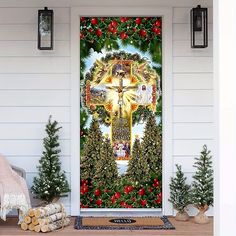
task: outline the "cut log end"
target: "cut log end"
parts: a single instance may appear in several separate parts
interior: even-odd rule
[[[29,229],[30,231],[34,231],[35,227],[35,224],[34,226],[31,222],[31,224],[29,224]]]
[[[28,214],[30,217],[34,217],[35,216],[34,209],[30,209],[28,212]]]
[[[36,225],[34,229],[35,232],[39,233],[41,229],[41,226],[40,225]]]
[[[31,222],[31,217],[29,216],[25,216],[24,218],[24,222],[28,224],[32,223]]]
[[[25,231],[28,230],[28,224],[24,222],[22,223],[21,224],[21,229]]]
[[[41,226],[41,231],[45,233],[48,232],[49,232],[49,228],[48,225],[45,225]]]
[[[33,217],[32,220],[32,224],[34,225],[38,225],[39,223],[38,219],[35,217]]]

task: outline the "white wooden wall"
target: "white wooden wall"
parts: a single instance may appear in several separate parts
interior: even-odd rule
[[[42,152],[42,140],[45,135],[44,128],[50,114],[64,126],[60,138],[62,153],[62,164],[70,183],[70,119],[74,112],[70,110],[70,5],[66,0],[53,1],[49,0],[41,1],[18,1],[10,0],[8,1],[0,1],[0,153],[6,156],[11,163],[25,169],[27,173],[27,181],[30,188],[33,178],[37,172],[36,166]],[[206,1],[184,0],[179,1],[163,0],[156,1],[150,0],[144,3],[154,6],[169,6],[173,8],[173,163],[181,164],[190,182],[194,170],[192,166],[194,161],[194,157],[198,155],[203,145],[206,144],[213,149],[213,90],[212,9],[212,4],[210,0]],[[190,49],[190,34],[189,15],[190,9],[200,3],[209,7],[209,47],[205,49]],[[55,50],[46,52],[37,50],[37,9],[47,6],[53,6],[55,17]],[[70,212],[70,196],[63,201]],[[98,4],[98,1],[87,2],[81,0],[81,5]],[[118,3],[132,5],[131,1],[122,1]],[[139,5],[145,4],[140,0],[135,3]],[[108,5],[116,5],[115,0]],[[75,0],[71,4],[79,5]],[[99,1],[105,5],[107,1]]]

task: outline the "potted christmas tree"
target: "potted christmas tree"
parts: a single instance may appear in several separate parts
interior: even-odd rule
[[[177,165],[176,166],[177,170],[176,175],[176,177],[172,178],[174,177],[171,178],[170,189],[170,197],[169,201],[173,204],[174,209],[175,209],[178,211],[175,217],[176,220],[181,221],[185,221],[189,220],[189,216],[187,212],[186,213],[186,208],[190,203],[190,185],[186,184],[186,177],[184,177],[184,174],[181,169],[181,166]]]
[[[47,203],[53,202],[57,200],[63,196],[70,191],[68,183],[66,177],[65,172],[61,170],[61,164],[59,158],[60,151],[59,147],[59,143],[58,141],[59,137],[58,133],[61,128],[62,127],[58,127],[58,121],[51,121],[51,115],[46,126],[47,137],[45,137],[43,141],[44,148],[43,155],[39,162],[41,164],[37,167],[39,171],[39,175],[33,179],[33,185],[31,189],[36,198],[40,199]]]
[[[193,177],[194,180],[192,184],[192,202],[194,205],[199,211],[199,212],[195,217],[195,222],[200,224],[204,224],[209,222],[209,220],[206,214],[204,213],[210,208],[208,207],[213,205],[213,175],[212,162],[211,160],[212,156],[210,156],[210,151],[208,150],[206,145],[204,145],[201,154],[199,158],[195,158],[196,162],[195,161],[194,167],[198,169]]]

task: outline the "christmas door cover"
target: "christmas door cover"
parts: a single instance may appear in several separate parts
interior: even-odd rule
[[[162,191],[161,187],[162,177],[162,100],[161,85],[162,63],[162,17],[80,17],[80,90],[81,94],[80,103],[80,170],[81,175],[80,194],[80,204],[82,208],[160,208],[162,204]]]

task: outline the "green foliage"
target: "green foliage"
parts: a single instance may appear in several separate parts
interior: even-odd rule
[[[95,172],[96,168],[95,167],[98,160],[100,156],[100,151],[102,143],[102,134],[97,120],[93,119],[90,126],[84,145],[83,154],[82,152],[80,167],[81,173],[81,177],[84,179],[93,179]]]
[[[184,177],[184,174],[181,169],[181,166],[177,165],[176,166],[177,168],[176,177],[172,178],[174,177],[171,178],[170,189],[170,197],[169,201],[173,204],[174,208],[181,213],[183,213],[184,212],[186,207],[190,204],[190,185],[186,184],[186,177]]]
[[[192,202],[196,207],[201,208],[199,207],[209,206],[213,205],[213,177],[212,160],[212,156],[210,155],[210,151],[208,150],[206,145],[204,145],[199,158],[195,158],[196,162],[195,161],[194,167],[197,169],[195,174],[193,177],[192,190],[192,194],[191,199],[192,197]]]
[[[145,186],[141,186],[137,184],[135,184],[126,177],[122,177],[108,186],[106,185],[98,186],[96,182],[87,180],[81,180],[80,196],[81,204],[80,202],[81,208],[98,208],[100,207],[107,208],[161,208],[162,202],[161,181],[156,178],[149,179]]]
[[[100,151],[100,157],[97,161],[95,168],[95,173],[94,180],[97,182],[98,186],[109,186],[118,179],[118,170],[110,140],[108,138],[104,138],[106,139],[102,142],[102,145]]]
[[[47,202],[51,202],[55,198],[61,197],[62,196],[70,191],[68,183],[66,179],[65,172],[61,170],[61,164],[59,160],[59,154],[60,152],[58,139],[59,139],[58,131],[62,128],[58,126],[58,121],[51,121],[51,115],[46,126],[47,137],[44,138],[43,142],[44,148],[43,155],[39,162],[41,164],[37,167],[39,172],[38,176],[33,179],[33,185],[31,189],[36,198],[40,199]]]
[[[86,110],[81,108],[80,111],[80,145],[81,151],[83,150],[85,141],[86,139],[86,137],[88,133],[88,129],[86,127],[87,122],[88,118],[88,114],[87,114]]]

